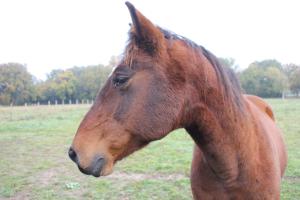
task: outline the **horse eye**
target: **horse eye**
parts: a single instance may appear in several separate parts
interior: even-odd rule
[[[129,77],[125,76],[117,76],[113,79],[113,83],[115,87],[121,86],[122,85],[128,81]]]

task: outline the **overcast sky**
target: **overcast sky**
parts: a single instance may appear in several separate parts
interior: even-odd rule
[[[0,63],[15,62],[26,64],[29,72],[42,80],[53,69],[100,64],[107,64],[112,55],[119,55],[124,49],[127,38],[127,32],[129,28],[130,16],[123,0],[83,0],[79,1],[73,0],[0,0]],[[293,63],[300,64],[300,0],[251,0],[247,1],[235,0],[178,0],[133,0],[130,2],[155,24],[184,36],[204,46],[219,57],[233,57],[239,66],[246,67],[254,60],[271,59],[276,59],[283,63]]]

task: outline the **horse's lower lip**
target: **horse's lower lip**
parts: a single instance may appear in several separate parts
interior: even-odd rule
[[[95,177],[100,177],[102,175],[98,174],[90,174]]]
[[[90,166],[86,168],[82,168],[79,163],[78,165],[77,165],[80,171],[85,174],[87,175],[91,175],[95,177],[100,177],[101,175],[102,170],[103,172],[103,166],[104,168],[105,161],[103,157],[98,157],[98,158],[96,157],[92,162]]]
[[[101,173],[97,173],[89,172],[89,171],[84,169],[79,166],[78,165],[78,169],[81,170],[79,171],[86,175],[91,175],[95,177],[100,177],[101,175]]]

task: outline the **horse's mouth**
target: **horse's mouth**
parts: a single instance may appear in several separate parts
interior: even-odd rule
[[[85,169],[80,167],[79,165],[78,168],[80,171],[81,172],[86,175],[91,175],[95,177],[100,177],[101,175],[101,171],[97,172],[98,171],[89,170],[89,168]]]
[[[95,159],[94,160],[90,166],[86,168],[82,168],[79,164],[78,166],[79,170],[84,174],[89,175],[91,175],[95,177],[100,177],[101,175],[105,175],[104,172],[105,161],[103,157],[97,157],[99,158]]]

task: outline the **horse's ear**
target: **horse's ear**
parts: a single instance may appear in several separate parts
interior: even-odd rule
[[[131,3],[127,2],[125,3],[129,10],[132,20],[132,24],[130,34],[131,32],[131,39],[135,41],[138,47],[141,48],[151,55],[153,55],[157,53],[162,49],[164,37],[160,30],[149,20],[138,11]]]

